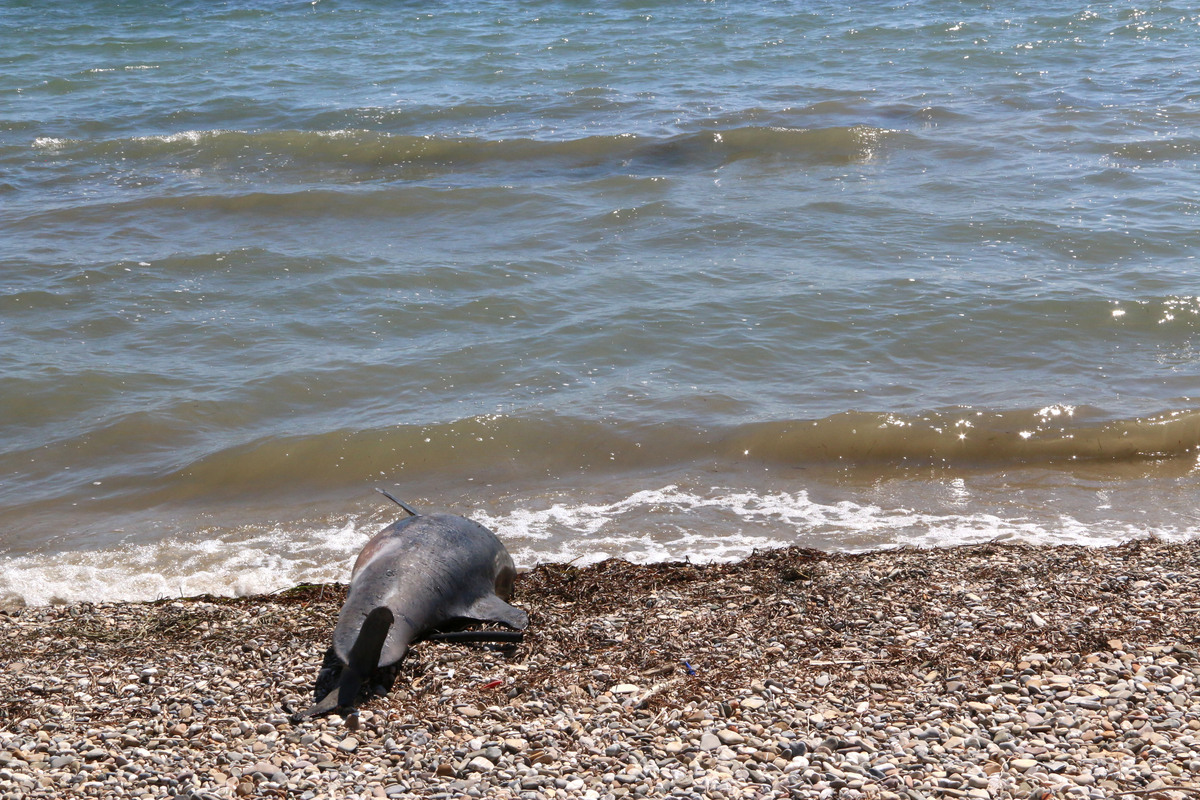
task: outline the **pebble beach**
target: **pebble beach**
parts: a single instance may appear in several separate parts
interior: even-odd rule
[[[366,700],[356,714],[292,722],[292,714],[312,703],[314,682],[344,594],[343,585],[304,586],[264,597],[167,599],[148,603],[16,608],[0,612],[0,798],[66,797],[525,798],[1134,798],[1200,797],[1200,693],[1197,614],[1200,610],[1200,544],[1139,540],[1108,548],[984,545],[944,549],[898,549],[850,555],[795,549],[762,552],[734,564],[604,562],[593,566],[542,565],[520,576],[514,601],[532,616],[523,644],[507,647],[423,642],[390,677],[390,693]]]

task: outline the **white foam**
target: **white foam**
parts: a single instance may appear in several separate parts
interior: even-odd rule
[[[218,136],[233,131],[217,130],[190,130],[175,133],[133,137],[132,141],[144,142],[183,143],[197,144],[204,139]]]
[[[370,536],[359,531],[356,519],[349,519],[339,526],[308,530],[301,534],[278,527],[256,531],[234,531],[223,537],[174,538],[153,544],[123,546],[106,550],[34,555],[5,559],[0,574],[0,601],[22,600],[29,605],[84,602],[136,601],[205,594],[241,596],[273,592],[307,582],[347,581],[353,559]]]
[[[151,65],[140,64],[136,65],[128,65],[118,68],[92,68],[84,71],[85,74],[95,74],[114,73],[120,70],[127,71],[137,71],[158,69],[159,65]]]
[[[208,138],[214,138],[227,133],[235,133],[239,131],[228,131],[227,130],[191,130],[168,134],[160,134],[145,136],[133,137],[130,141],[145,143],[150,142],[172,144],[185,143],[195,145]],[[32,144],[33,148],[48,150],[59,150],[68,146],[80,144],[82,140],[47,137],[36,137]]]
[[[569,562],[585,566],[614,556],[641,563],[675,560],[714,562],[738,560],[760,550],[792,545],[850,552],[901,546],[938,547],[1000,540],[1012,543],[1106,545],[1149,535],[1178,541],[1200,537],[1200,527],[1150,527],[1117,520],[1084,522],[1065,514],[1034,519],[955,510],[931,512],[848,501],[816,503],[805,490],[761,493],[717,487],[705,491],[672,485],[640,491],[608,503],[548,501],[540,508],[527,504],[503,513],[474,512],[469,515],[499,534],[522,569],[548,562]],[[378,521],[349,517],[317,526],[298,524],[207,531],[150,544],[128,545],[106,550],[23,556],[0,561],[0,604],[21,601],[33,605],[68,602],[135,601],[204,594],[243,595],[273,592],[302,583],[346,582],[355,555],[380,527]],[[961,506],[961,493],[952,495],[953,504]]]
[[[644,490],[609,504],[554,504],[542,510],[519,509],[503,515],[476,514],[479,521],[496,531],[506,541],[519,565],[529,567],[544,561],[569,561],[587,565],[615,555],[637,562],[687,559],[700,562],[729,561],[749,556],[754,550],[795,545],[829,550],[856,551],[902,546],[941,547],[996,541],[1050,545],[1109,545],[1148,535],[1180,541],[1200,537],[1200,527],[1176,528],[1151,527],[1115,521],[1105,524],[1085,523],[1066,515],[1039,521],[981,513],[932,513],[844,501],[826,504],[812,501],[806,491],[759,493],[718,488],[705,492],[686,491],[672,485],[656,490]]]

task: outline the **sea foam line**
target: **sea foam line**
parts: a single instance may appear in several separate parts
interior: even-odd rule
[[[765,492],[715,487],[707,491],[668,486],[637,491],[611,502],[552,502],[540,508],[523,506],[499,513],[473,512],[468,515],[495,531],[504,540],[519,568],[529,569],[540,563],[570,562],[582,566],[616,556],[639,564],[682,559],[700,563],[739,560],[758,550],[795,546],[852,552],[903,546],[939,547],[996,541],[1031,544],[1104,546],[1151,535],[1171,541],[1200,538],[1200,525],[1155,530],[1121,521],[1085,523],[1066,514],[1040,521],[985,513],[937,513],[844,501],[825,503],[813,501],[806,490]],[[239,596],[272,592],[302,583],[346,582],[356,553],[383,527],[377,519],[351,516],[329,525],[314,526],[298,523],[209,531],[142,544],[127,544],[103,550],[30,555],[0,560],[0,606],[87,602],[143,601],[202,594]]]
[[[670,484],[658,490],[643,490],[611,503],[554,504],[539,510],[520,508],[502,515],[478,514],[474,515],[509,543],[517,563],[526,568],[544,561],[571,561],[582,566],[614,556],[641,563],[687,559],[701,563],[742,559],[756,550],[794,545],[851,552],[902,546],[941,547],[996,541],[1031,544],[1103,546],[1152,535],[1176,541],[1200,537],[1200,527],[1163,530],[1123,523],[1089,524],[1063,514],[1048,522],[984,513],[932,513],[845,501],[824,504],[811,500],[807,491],[762,493],[716,488],[706,492],[687,491]]]
[[[281,525],[259,531],[232,531],[214,536],[172,537],[156,543],[117,546],[102,550],[38,554],[0,560],[0,606],[96,602],[147,601],[204,594],[242,596],[273,592],[303,583],[324,583],[348,580],[352,559],[370,538],[353,517],[338,526],[309,529],[301,536]]]

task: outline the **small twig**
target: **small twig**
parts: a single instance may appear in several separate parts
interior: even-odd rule
[[[653,685],[634,705],[635,708],[645,708],[649,700],[656,695],[661,693],[667,689],[684,682],[682,678],[675,678]]]
[[[454,631],[448,632],[433,633],[424,638],[428,641],[434,641],[454,643],[519,643],[523,641],[523,632],[517,631]]]

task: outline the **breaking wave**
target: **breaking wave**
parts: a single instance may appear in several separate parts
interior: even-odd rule
[[[404,135],[369,130],[285,131],[194,130],[168,134],[101,140],[38,138],[33,143],[34,148],[63,157],[90,159],[173,160],[190,168],[236,166],[263,168],[392,168],[409,170],[412,176],[468,166],[506,165],[584,169],[605,165],[627,169],[667,169],[697,166],[709,168],[745,158],[775,158],[809,160],[824,163],[847,163],[872,158],[885,144],[901,136],[900,132],[864,125],[817,128],[747,126],[663,136],[627,134],[589,136],[562,140],[526,138],[498,139]]]

